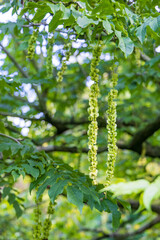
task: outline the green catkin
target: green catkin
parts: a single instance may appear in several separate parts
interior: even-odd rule
[[[50,200],[50,203],[49,203],[47,212],[48,216],[44,221],[42,231],[42,240],[45,240],[49,238],[49,234],[51,229],[52,224],[51,220],[51,216],[54,212],[54,206]]]
[[[47,65],[47,77],[50,78],[53,76],[53,69],[52,58],[53,46],[54,38],[52,37],[53,38],[48,38],[48,42],[47,57],[46,63]]]
[[[71,55],[71,49],[72,43],[68,43],[63,47],[67,49],[65,56],[65,58],[62,62],[62,66],[60,70],[57,75],[57,82],[62,82],[64,73],[67,68],[67,64],[66,63],[69,59]]]
[[[36,30],[35,28],[30,38],[28,48],[28,56],[26,56],[30,59],[32,59],[34,55],[35,51],[35,46],[39,31],[38,28]]]
[[[96,67],[98,66],[100,60],[100,56],[102,51],[102,46],[101,43],[98,47],[97,45],[93,51],[93,57],[91,62],[90,75],[91,79],[94,83],[92,84],[90,88],[89,101],[89,106],[88,110],[89,114],[89,120],[92,122],[89,124],[88,131],[88,140],[89,138],[88,145],[89,148],[88,157],[90,164],[89,170],[90,170],[90,177],[93,181],[93,184],[97,184],[97,179],[96,181],[98,171],[97,170],[97,148],[98,150],[97,143],[97,139],[98,129],[97,118],[99,114],[98,111],[98,102],[99,88],[98,84],[99,76],[99,71]]]
[[[140,50],[137,48],[135,48],[135,56],[136,64],[139,68],[141,65],[140,54]]]
[[[116,103],[115,101],[117,97],[118,92],[115,88],[117,84],[118,78],[118,74],[114,72],[112,72],[112,77],[111,81],[112,83],[112,87],[109,93],[108,97],[108,101],[107,120],[108,140],[108,157],[107,162],[106,181],[106,187],[108,187],[114,174],[114,167],[116,159],[117,154],[117,150],[118,150],[116,145],[117,139],[117,130],[116,119],[117,115],[116,110]],[[114,67],[110,69],[113,71]]]
[[[36,199],[35,198],[36,208],[34,210],[34,220],[36,224],[34,225],[33,230],[33,240],[41,240],[41,231],[42,227],[41,218],[42,213],[40,209],[39,205],[42,201],[42,197],[41,196],[38,200]]]

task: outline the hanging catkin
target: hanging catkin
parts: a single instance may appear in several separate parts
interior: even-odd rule
[[[26,56],[30,59],[32,59],[34,55],[35,51],[35,46],[39,31],[39,29],[37,28],[35,28],[29,40],[28,49],[28,56]]]
[[[116,144],[117,140],[117,130],[116,119],[117,115],[116,110],[116,103],[115,101],[117,97],[118,92],[115,88],[117,84],[118,78],[118,74],[114,72],[115,65],[111,68],[112,74],[112,80],[111,78],[112,87],[109,93],[108,97],[108,101],[107,120],[108,140],[108,157],[107,162],[106,181],[106,187],[108,187],[114,174],[114,167],[116,159],[117,153],[117,148]]]
[[[66,63],[69,59],[71,55],[71,49],[72,43],[68,43],[66,44],[65,44],[64,48],[67,49],[65,56],[65,59],[63,59],[62,64],[62,66],[60,70],[57,75],[57,82],[62,82],[64,73],[67,68],[67,64]]]
[[[90,177],[93,181],[93,184],[97,184],[97,179],[96,181],[98,171],[97,170],[97,148],[98,150],[97,143],[97,139],[98,129],[97,118],[99,114],[98,111],[98,105],[99,85],[98,87],[99,74],[98,76],[99,71],[96,67],[98,66],[102,49],[102,45],[101,44],[97,46],[96,46],[94,50],[93,51],[93,57],[91,63],[90,76],[93,83],[90,88],[89,101],[89,106],[88,110],[89,114],[89,120],[92,122],[89,124],[88,133],[88,140],[89,138],[88,145],[89,148],[88,157],[90,164],[89,171],[90,169]]]
[[[34,210],[34,220],[36,224],[34,225],[33,230],[33,240],[44,240],[48,239],[52,224],[51,219],[51,215],[53,215],[54,211],[54,207],[56,204],[56,200],[54,204],[53,205],[51,201],[50,200],[47,211],[48,216],[47,216],[42,225],[41,218],[42,213],[39,206],[39,205],[42,201],[42,196],[37,200],[35,200],[36,206],[36,208]]]
[[[42,230],[41,215],[42,215],[39,205],[42,201],[42,196],[38,199],[39,200],[35,199],[36,207],[34,210],[34,218],[35,224],[33,228],[33,240],[41,240],[41,228]]]
[[[51,216],[54,212],[54,206],[56,203],[56,201],[54,205],[53,205],[51,201],[49,202],[51,203],[49,203],[47,212],[48,216],[44,221],[42,229],[42,240],[45,240],[49,238],[49,234],[51,229],[52,224],[51,220]]]
[[[53,67],[52,60],[53,46],[54,39],[53,37],[49,38],[48,36],[48,42],[47,57],[46,63],[47,65],[47,77],[50,78],[53,76]]]

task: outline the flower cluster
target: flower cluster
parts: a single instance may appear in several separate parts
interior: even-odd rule
[[[89,100],[89,106],[88,111],[89,115],[89,119],[91,122],[88,129],[88,137],[89,141],[88,144],[89,148],[88,157],[90,164],[89,171],[90,169],[90,177],[93,181],[93,184],[97,184],[97,179],[96,181],[97,173],[97,148],[98,150],[97,143],[97,139],[98,129],[97,118],[99,114],[98,113],[98,105],[99,85],[98,87],[99,74],[98,76],[99,71],[96,67],[98,66],[100,60],[100,56],[102,51],[102,46],[101,44],[95,48],[93,52],[93,57],[91,63],[90,75],[91,79],[94,83],[92,85],[90,89]]]
[[[36,224],[34,225],[33,230],[33,240],[41,240],[41,234],[42,224],[40,219],[42,214],[40,209],[39,206],[40,202],[42,201],[42,197],[41,197],[37,200],[35,200],[36,206],[36,208],[34,210],[34,220]]]
[[[66,63],[69,59],[71,55],[71,49],[72,43],[68,43],[63,47],[67,49],[65,56],[65,58],[62,62],[62,66],[60,70],[57,75],[58,75],[57,78],[57,82],[62,82],[64,73],[67,68],[67,64]]]
[[[53,76],[53,70],[52,59],[53,45],[54,40],[53,37],[52,38],[48,38],[48,42],[47,57],[47,61],[46,59],[47,65],[47,77],[50,78]]]
[[[51,215],[54,214],[54,206],[56,203],[56,201],[54,205],[53,205],[51,201],[50,202],[48,206],[47,212],[48,216],[44,221],[42,232],[42,240],[44,240],[48,239],[52,224],[51,219]]]
[[[39,32],[38,27],[36,30],[35,28],[30,38],[28,48],[28,58],[31,59],[33,58],[35,51],[35,45],[38,35]]]
[[[117,152],[117,148],[116,144],[117,140],[117,130],[116,119],[117,115],[116,110],[116,103],[115,101],[117,97],[118,92],[115,88],[117,84],[118,78],[118,74],[114,72],[112,74],[112,88],[109,93],[108,98],[108,104],[107,117],[107,121],[108,139],[108,155],[106,177],[106,186],[110,186],[109,185],[114,173],[114,165],[116,160]]]
[[[50,215],[52,215],[54,212],[54,208],[52,202],[50,200],[50,204],[49,202],[47,213]]]
[[[50,230],[51,228],[52,222],[51,224],[51,220],[49,217],[45,219],[43,224],[42,235],[42,240],[44,240],[48,239]]]

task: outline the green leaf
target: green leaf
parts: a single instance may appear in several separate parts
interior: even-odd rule
[[[51,185],[53,186],[49,189],[48,193],[52,203],[54,203],[55,200],[57,196],[58,195],[62,193],[65,185],[68,183],[68,180],[60,179],[61,180],[57,180],[59,181]]]
[[[87,186],[80,184],[79,187],[84,194],[86,194],[86,198],[88,199],[88,195],[92,197],[92,198],[95,202],[100,203],[99,199],[97,195],[97,192],[93,190],[93,189],[88,186]]]
[[[21,10],[20,15],[21,16],[25,15],[23,14],[25,13],[29,10],[33,10],[34,8],[38,8],[39,6],[39,4],[37,3],[32,2],[28,2],[27,6]]]
[[[123,183],[125,182],[123,182],[115,184],[112,184],[108,189],[113,192],[115,196],[130,194],[135,194],[139,193],[143,191],[148,187],[149,183],[147,180],[141,179],[140,180]]]
[[[113,32],[111,26],[111,25],[107,19],[104,21],[103,22],[103,26],[105,29],[107,33],[107,34],[111,34]]]
[[[53,13],[56,14],[56,12],[61,11],[63,14],[63,19],[68,19],[69,18],[71,14],[71,10],[70,9],[65,7],[63,3],[59,2],[61,3],[55,4],[51,3],[47,3],[47,4],[50,8]]]
[[[139,26],[136,30],[136,35],[140,41],[142,44],[145,38],[146,33],[146,29],[147,23],[142,24],[140,27]]]
[[[8,194],[9,196],[9,194],[11,190],[11,188],[9,187],[5,187],[3,190],[3,191],[2,197],[5,198]]]
[[[96,6],[96,7],[94,6],[92,13],[93,17],[96,13],[97,16],[99,14],[100,16],[105,17],[107,16],[105,15],[111,15],[115,10],[113,7],[112,3],[110,2],[112,1],[106,0],[102,0],[104,1],[100,1]],[[93,4],[93,0],[90,0],[91,5]]]
[[[154,199],[158,199],[160,195],[160,176],[158,177],[157,177],[155,181],[148,186],[144,192],[143,196],[143,200],[145,207],[149,210],[151,210],[151,204]]]
[[[120,38],[119,41],[119,48],[124,52],[126,57],[130,55],[133,51],[134,47],[134,43],[132,41],[129,37],[123,37],[125,38]]]
[[[13,172],[11,173],[13,177],[14,181],[16,181],[20,176],[20,174],[15,171],[11,171]]]
[[[36,180],[39,175],[39,170],[38,169],[33,167],[28,164],[22,164],[22,166],[25,170],[27,174],[29,174],[35,178]]]
[[[153,19],[149,24],[150,28],[154,31],[156,31],[159,27],[160,29],[160,14],[159,16]]]
[[[149,61],[148,62],[151,67],[160,62],[160,55],[158,55],[156,56]]]
[[[55,175],[45,180],[45,182],[38,188],[37,195],[37,199],[41,196],[47,187],[47,186],[52,184],[53,185],[56,181],[59,175]]]
[[[158,31],[156,30],[160,28],[160,16],[154,18],[150,17],[147,19],[145,21],[141,26],[136,29],[136,35],[140,41],[142,43],[143,43],[146,35],[146,30],[148,25],[153,31]]]
[[[15,200],[16,196],[15,194],[11,193],[9,193],[8,198],[8,202],[11,204],[13,204]]]
[[[78,17],[77,22],[77,23],[81,28],[85,28],[90,24],[98,24],[99,21],[95,21],[92,19],[88,18],[85,16],[81,17]]]
[[[135,21],[137,16],[135,15],[137,14],[135,14],[127,8],[125,8],[125,13],[126,11],[127,16],[129,19],[132,25],[133,24],[134,24]]]
[[[20,207],[19,203],[16,201],[14,201],[13,204],[14,210],[15,208],[17,218],[19,218],[22,214],[23,212],[21,208]]]
[[[69,202],[77,206],[80,212],[81,213],[82,213],[83,203],[83,194],[81,190],[80,192],[80,189],[74,186],[68,186],[67,189],[67,198]]]
[[[35,166],[39,168],[41,172],[41,174],[44,174],[45,170],[43,165],[42,162],[35,161],[31,160],[28,160],[28,162],[32,168],[33,167]]]
[[[130,55],[133,51],[134,47],[134,43],[132,41],[129,37],[121,37],[121,32],[116,30],[115,33],[119,40],[119,45],[118,45],[119,47],[124,53],[126,57]]]
[[[62,17],[63,16],[63,12],[61,11],[57,11],[59,12],[56,12],[51,21],[49,24],[49,32],[53,32],[57,27],[59,25],[59,21]]]
[[[119,199],[118,197],[117,201],[120,202],[120,203],[126,210],[131,211],[131,207],[130,203],[122,199]]]
[[[48,3],[47,1],[47,4],[50,8],[53,13],[55,14],[59,9],[59,5],[58,4]]]
[[[120,213],[118,210],[118,206],[109,200],[107,198],[106,200],[105,198],[104,203],[109,210],[112,214],[112,223],[114,231],[119,227],[121,214]]]
[[[2,152],[6,150],[9,150],[10,146],[10,144],[5,143],[7,142],[2,143],[1,141],[0,146],[0,152]]]
[[[82,13],[76,10],[72,4],[71,7],[72,14],[76,21],[78,18],[79,17],[81,17]]]
[[[31,182],[29,189],[30,194],[33,189],[34,189],[45,180],[46,176],[45,174],[43,175],[35,181],[33,182]]]
[[[18,151],[23,148],[20,144],[13,144],[11,145],[11,149],[12,155],[18,154],[17,153]]]
[[[35,15],[32,20],[34,22],[40,22],[45,16],[49,11],[50,13],[50,8],[48,6],[44,6],[44,7],[39,9],[39,7]]]
[[[113,33],[103,37],[103,38],[105,42],[106,45],[109,41],[110,43],[110,41],[114,36],[114,31]]]

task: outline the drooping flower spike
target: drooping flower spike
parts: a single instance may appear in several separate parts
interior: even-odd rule
[[[89,106],[88,110],[89,116],[89,120],[92,122],[89,124],[88,131],[88,140],[89,138],[88,144],[89,150],[88,155],[88,159],[90,163],[90,168],[89,166],[90,174],[89,172],[90,177],[93,181],[93,184],[97,184],[97,172],[98,174],[97,165],[97,148],[98,150],[97,143],[97,139],[98,129],[97,118],[99,114],[98,111],[98,102],[99,88],[98,84],[99,76],[99,71],[97,68],[98,65],[100,60],[100,56],[102,51],[102,45],[101,43],[95,47],[93,51],[93,57],[91,61],[90,76],[93,83],[90,88],[89,101]]]
[[[53,76],[53,67],[52,60],[53,48],[54,38],[52,37],[48,37],[48,42],[47,57],[46,63],[47,65],[47,77],[50,78]]]
[[[67,49],[65,56],[65,57],[62,61],[62,65],[60,70],[57,75],[57,82],[62,82],[64,73],[67,68],[67,64],[66,63],[69,59],[71,55],[71,50],[72,44],[71,42],[66,44],[65,43],[64,48]]]
[[[36,207],[34,210],[34,217],[35,225],[33,227],[33,240],[41,240],[41,231],[42,227],[41,218],[42,212],[41,212],[39,204],[42,202],[42,196],[38,199],[39,200],[35,199]]]
[[[116,100],[118,92],[115,88],[117,84],[118,80],[118,75],[115,71],[115,66],[113,66],[112,68],[111,66],[112,76],[111,83],[112,87],[109,93],[108,97],[108,101],[107,120],[108,140],[108,157],[107,162],[106,181],[106,187],[108,187],[109,186],[114,174],[114,167],[116,159],[117,153],[117,144],[116,146],[117,140],[117,127],[116,120],[117,116],[116,109]]]
[[[29,40],[28,49],[28,56],[26,56],[30,59],[32,59],[34,55],[35,51],[35,46],[39,31],[39,29],[37,28],[35,28]]]

